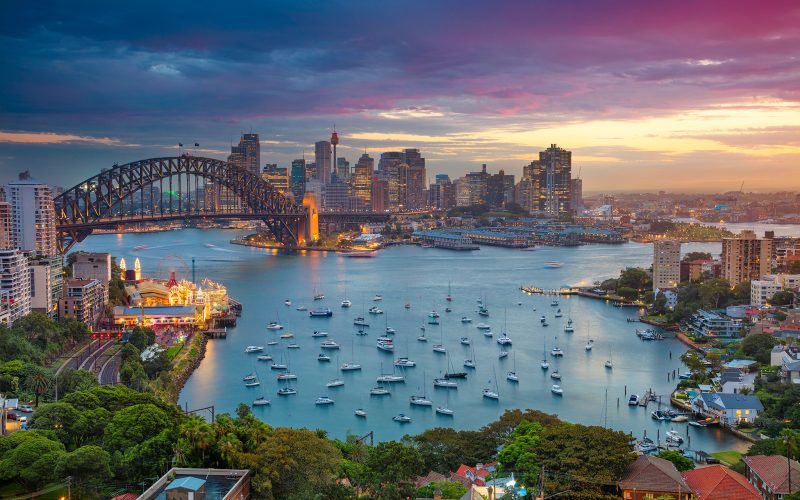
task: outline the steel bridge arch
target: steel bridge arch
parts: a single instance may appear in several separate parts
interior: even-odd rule
[[[165,215],[162,208],[161,213],[129,219],[122,212],[125,200],[132,200],[134,195],[153,185],[176,176],[195,176],[212,181],[228,189],[238,197],[246,211],[243,216],[264,221],[277,240],[288,245],[297,245],[304,240],[309,209],[296,203],[276,190],[269,182],[247,170],[227,161],[185,154],[177,157],[152,158],[114,166],[65,191],[54,199],[55,204],[58,245],[62,254],[67,252],[73,245],[89,236],[94,229],[112,227],[125,222],[152,221],[198,217],[214,217],[218,212],[187,211]]]

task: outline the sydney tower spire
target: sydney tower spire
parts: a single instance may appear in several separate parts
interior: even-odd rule
[[[334,125],[334,129],[332,133],[330,141],[333,147],[333,155],[331,163],[331,173],[335,172],[338,178],[337,161],[337,146],[339,142],[339,138]]]

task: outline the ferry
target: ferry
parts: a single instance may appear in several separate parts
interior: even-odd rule
[[[432,402],[428,399],[423,396],[410,396],[409,401],[411,405],[421,406],[425,406],[429,407],[432,406]]]
[[[330,317],[334,314],[332,312],[329,308],[325,308],[323,309],[317,309],[309,311],[309,316],[312,317]]]
[[[270,405],[271,401],[267,399],[262,396],[263,397],[256,398],[252,403],[253,406],[257,406]]]
[[[316,405],[327,405],[334,404],[334,400],[331,398],[326,396],[322,396],[318,398],[317,398],[315,402]]]
[[[556,395],[559,396],[563,396],[563,390],[560,385],[554,384],[551,388],[551,392]]]
[[[339,344],[332,340],[326,340],[320,343],[320,348],[323,349],[338,349],[340,348]]]
[[[328,333],[327,332],[315,331],[312,333],[312,337],[314,338],[327,337],[328,335]]]
[[[245,349],[245,353],[252,353],[261,352],[265,351],[263,346],[254,346],[250,345],[252,346],[247,346]]]
[[[364,326],[368,327],[369,325],[363,317],[358,317],[354,319],[354,325],[359,326]]]
[[[268,330],[279,330],[283,329],[283,326],[277,322],[273,321],[268,324],[267,327]]]
[[[367,415],[366,411],[360,408],[356,410],[355,411],[355,416],[362,418],[366,418],[367,416]]]
[[[543,267],[546,269],[554,269],[562,267],[563,264],[559,262],[552,261],[550,262],[546,262]]]
[[[407,368],[414,367],[416,366],[416,362],[409,359],[410,358],[404,357],[399,357],[401,358],[397,358],[394,362],[394,366],[402,367]]]
[[[281,396],[295,395],[297,394],[297,390],[290,387],[281,387],[277,392],[278,395]]]
[[[393,421],[401,423],[410,423],[411,421],[411,417],[407,416],[406,415],[401,413],[394,417],[393,416]]]
[[[352,371],[361,370],[361,366],[360,364],[352,363],[343,363],[340,367],[341,371]]]
[[[451,389],[457,389],[458,385],[455,381],[445,378],[435,378],[433,384],[436,387]]]
[[[322,354],[322,353],[318,355],[317,360],[320,362],[330,362],[331,360],[330,356],[325,354]]]
[[[376,386],[370,390],[370,395],[375,396],[380,396],[389,395],[391,394],[389,389],[381,386]]]

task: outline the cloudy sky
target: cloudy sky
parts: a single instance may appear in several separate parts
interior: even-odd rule
[[[800,189],[800,3],[794,0],[645,2],[624,0],[493,1],[447,0],[249,1],[30,2],[9,0],[3,3],[0,30],[0,182],[6,182],[26,168],[39,179],[68,187],[114,163],[175,154],[177,142],[202,144],[196,153],[221,158],[242,132],[259,132],[262,139],[262,162],[287,164],[336,128],[341,138],[340,153],[353,162],[365,149],[372,154],[408,147],[420,148],[428,160],[428,172],[459,176],[484,164],[516,174],[543,148],[554,142],[573,151],[574,172],[580,169],[586,191],[647,190],[736,191],[744,180],[745,190]]]

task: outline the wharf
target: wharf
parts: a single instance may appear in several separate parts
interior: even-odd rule
[[[203,332],[205,336],[214,339],[223,338],[227,338],[227,328],[217,328],[213,329],[210,329]]]
[[[615,307],[621,307],[640,308],[644,305],[626,301],[624,297],[612,295],[603,295],[592,292],[589,288],[565,287],[557,289],[545,289],[533,286],[524,286],[519,289],[524,293],[529,294],[552,295],[560,295],[562,296],[577,295],[585,297],[613,302]]]

